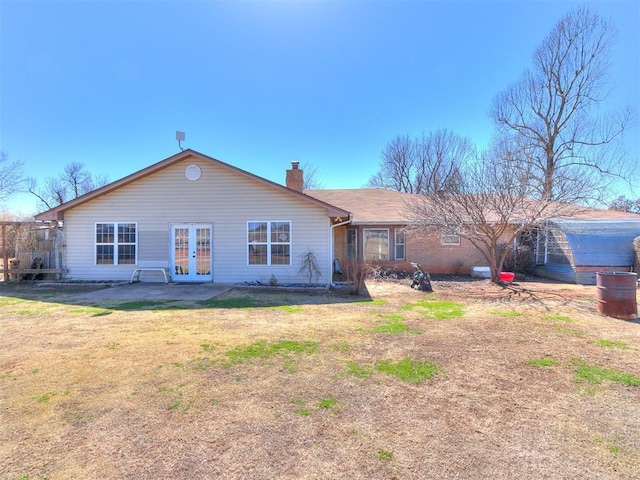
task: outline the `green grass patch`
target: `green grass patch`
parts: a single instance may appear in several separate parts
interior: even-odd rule
[[[561,315],[546,315],[542,317],[542,318],[549,321],[554,321],[567,323],[571,323],[574,321],[570,317]]]
[[[600,437],[596,437],[593,442],[597,445],[600,445],[605,447],[609,452],[615,454],[619,453],[620,449],[621,448],[617,445],[613,443],[606,443],[604,439]]]
[[[308,408],[298,408],[294,410],[294,414],[295,413],[301,416],[308,416],[312,414],[312,410]],[[296,397],[292,401],[293,404],[299,407],[303,407],[305,403],[301,398]]]
[[[490,313],[501,317],[518,317],[522,316],[522,313],[518,312],[519,311],[509,310],[506,311],[502,310],[491,310]]]
[[[464,304],[448,301],[434,301],[425,299],[418,302],[402,307],[403,310],[407,310],[416,309],[424,317],[428,319],[443,319],[460,318],[464,316]]]
[[[379,325],[374,328],[374,332],[379,333],[402,334],[400,333],[419,334],[423,333],[421,330],[411,329],[405,324],[401,315],[397,314],[391,314],[383,316],[386,320],[384,324]]]
[[[270,307],[276,310],[279,310],[288,313],[299,313],[303,311],[303,306],[297,305],[283,305],[275,307]]]
[[[356,304],[363,305],[385,305],[389,302],[388,301],[384,299],[374,299],[370,300],[365,300],[353,302]]]
[[[560,326],[555,326],[554,329],[556,331],[563,334],[566,334],[574,336],[582,336],[584,332],[575,329],[571,329],[566,327]]]
[[[317,405],[318,409],[323,409],[332,410],[336,408],[338,404],[338,400],[334,398],[325,398],[327,399],[322,399]]]
[[[527,364],[534,367],[544,368],[551,367],[556,365],[556,360],[551,358],[542,358],[538,359],[531,359],[527,360]]]
[[[595,384],[602,384],[604,380],[620,383],[630,386],[640,386],[640,377],[611,368],[602,367],[597,365],[590,365],[580,359],[574,359],[573,363],[576,367],[575,377],[577,381]]]
[[[0,299],[0,307],[10,306],[15,305],[20,303],[20,301],[19,300],[11,299]]]
[[[387,462],[393,460],[395,454],[391,451],[380,450],[378,453],[378,458],[380,461]]]
[[[365,378],[371,376],[373,373],[373,369],[370,367],[360,365],[355,362],[351,361],[346,361],[347,369],[346,374],[354,376],[358,378]]]
[[[273,356],[291,353],[296,354],[310,354],[315,353],[318,347],[318,343],[307,341],[303,342],[292,340],[287,340],[275,343],[269,343],[265,340],[261,340],[245,347],[237,347],[225,353],[231,359],[232,363],[241,363],[256,358],[265,358]]]
[[[624,350],[629,349],[628,345],[622,342],[616,342],[610,341],[603,339],[599,339],[592,342],[604,347],[611,348],[616,348]]]
[[[243,296],[241,297],[219,298],[215,297],[210,299],[198,302],[198,304],[204,307],[215,308],[224,308],[228,309],[245,308],[251,308],[256,306],[252,298],[248,296]]]
[[[48,403],[51,398],[52,397],[56,395],[56,393],[54,392],[50,392],[43,395],[34,397],[33,399],[38,403]]]
[[[391,360],[380,360],[376,362],[376,368],[378,371],[392,375],[404,381],[412,383],[420,383],[431,378],[442,369],[433,362],[428,360],[414,360],[409,357],[405,358],[394,364]]]
[[[89,315],[95,317],[101,316],[105,316],[113,313],[112,310],[93,306],[87,306],[83,307],[75,308],[69,311],[70,314],[79,315]]]

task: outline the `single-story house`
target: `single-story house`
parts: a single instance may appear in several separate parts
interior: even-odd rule
[[[286,173],[285,187],[198,152],[188,149],[135,173],[36,216],[37,220],[63,223],[65,242],[63,265],[67,279],[85,281],[130,280],[137,273],[146,278],[168,273],[174,281],[230,283],[254,282],[287,284],[308,283],[310,273],[300,268],[303,256],[311,252],[319,269],[318,284],[331,284],[336,263],[353,258],[394,269],[411,271],[410,261],[420,263],[432,274],[469,274],[474,266],[487,265],[484,257],[469,241],[454,232],[434,232],[430,235],[418,235],[407,221],[407,206],[416,195],[383,189],[303,190],[303,173],[295,161]],[[628,270],[632,264],[632,239],[640,234],[640,216],[593,209],[575,220],[550,223],[546,235],[537,235],[535,248],[540,274],[570,282],[590,283],[596,270]]]
[[[144,277],[159,276],[163,268],[176,282],[202,282],[233,283],[258,281],[263,283],[276,282],[283,284],[308,283],[309,274],[300,270],[302,255],[312,251],[319,270],[317,283],[330,284],[332,277],[333,228],[349,219],[349,212],[302,193],[302,172],[295,163],[287,173],[287,183],[294,188],[285,187],[200,153],[188,149],[135,173],[36,216],[37,220],[62,222],[65,236],[64,264],[67,279],[81,281],[99,281],[130,280],[135,271]]]

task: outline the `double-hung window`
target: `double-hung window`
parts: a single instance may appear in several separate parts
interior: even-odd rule
[[[405,260],[405,253],[406,235],[404,229],[395,229],[395,260]]]
[[[291,265],[291,221],[250,221],[247,225],[248,265]]]
[[[95,228],[95,262],[99,265],[110,265],[133,264],[137,263],[137,223],[104,223],[96,223]]]

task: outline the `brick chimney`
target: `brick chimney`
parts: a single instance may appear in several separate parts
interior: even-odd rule
[[[299,169],[299,161],[292,161],[291,164],[292,168],[286,171],[286,187],[297,191],[303,193],[303,170]]]

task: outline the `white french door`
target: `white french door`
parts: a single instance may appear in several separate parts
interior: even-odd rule
[[[189,225],[175,225],[171,226],[171,275],[175,281],[195,282],[193,281],[203,282],[212,280],[212,225],[187,224]]]

